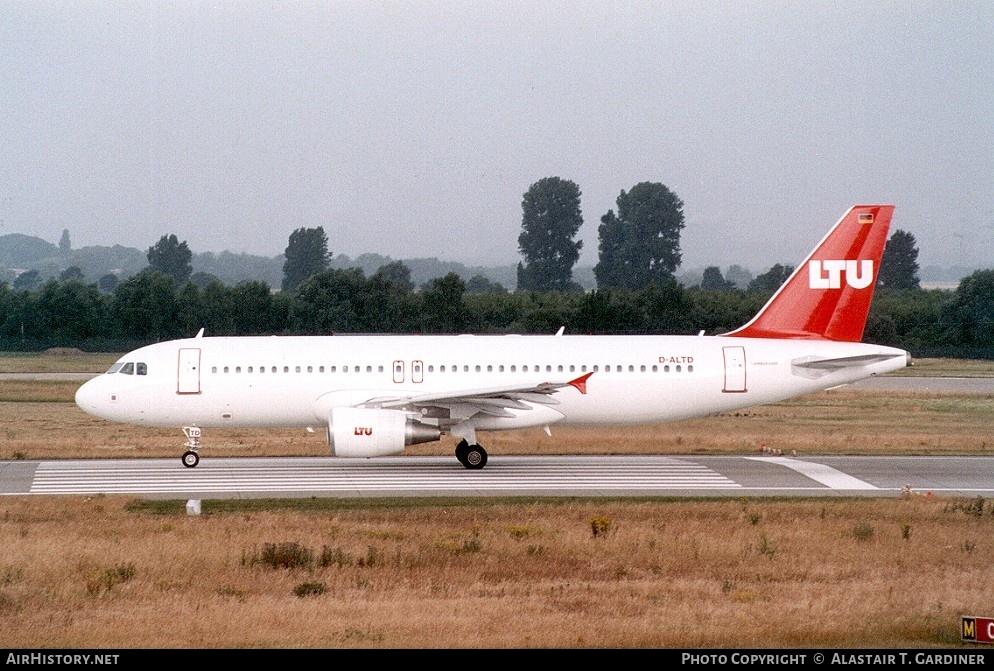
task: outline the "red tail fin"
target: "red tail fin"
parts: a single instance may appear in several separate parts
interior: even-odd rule
[[[742,327],[724,335],[731,336],[761,338],[822,339],[858,342],[862,337],[894,208],[890,205],[859,205],[853,207],[838,221],[821,242],[751,321]]]

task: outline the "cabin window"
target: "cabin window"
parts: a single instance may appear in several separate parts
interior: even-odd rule
[[[487,368],[487,372],[491,372],[493,371],[493,367],[492,365],[488,365]]]
[[[236,366],[235,371],[237,373],[241,373],[241,368],[240,366]]]
[[[219,371],[215,365],[211,370],[212,373],[215,374]]]
[[[289,373],[289,366],[284,366],[283,368],[283,372],[285,373]]]
[[[468,365],[464,365],[463,367],[463,371],[465,372],[469,372],[469,367]]]
[[[513,364],[510,368],[511,373],[516,372],[516,366],[514,365]]]
[[[687,370],[690,373],[692,373],[694,369],[693,370],[693,365],[688,365]]]
[[[367,365],[366,368],[366,372],[368,373],[372,373],[372,366]]]
[[[384,367],[381,365],[379,365],[377,369],[377,372],[382,373],[384,372]]]
[[[325,368],[322,364],[320,367],[319,365],[319,373],[323,373],[325,372]]]
[[[226,375],[229,371],[229,368],[230,367],[226,366],[223,369],[223,371]]]
[[[585,365],[581,365],[581,372],[586,372],[587,370],[587,366]]]
[[[499,372],[504,372],[505,370],[505,366],[500,364],[498,368]]]
[[[681,365],[677,365],[676,368],[676,372],[679,373],[682,371],[682,367]]]
[[[562,372],[564,371],[564,367],[563,365],[559,365],[558,368],[558,372]]]
[[[522,371],[524,372],[528,372],[529,368],[528,369],[528,365],[523,365],[522,367]]]
[[[313,371],[313,367],[312,366],[308,366],[307,368],[307,372],[310,373],[314,372]]]
[[[569,368],[570,373],[575,372],[575,365],[570,365]]]
[[[652,372],[656,372],[658,371],[658,367],[657,365],[653,365],[652,368]]]
[[[641,365],[640,367],[640,371],[642,372],[646,372],[646,367],[645,365]]]
[[[276,366],[272,366],[271,368],[271,372],[273,373],[277,373],[277,368]]]
[[[476,365],[475,368],[475,372],[479,373],[480,371],[481,373],[481,367],[480,365]]]

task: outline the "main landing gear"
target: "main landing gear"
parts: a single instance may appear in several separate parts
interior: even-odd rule
[[[199,462],[199,458],[198,451],[200,447],[201,429],[198,427],[184,427],[183,431],[188,440],[184,443],[184,447],[190,448],[182,455],[182,462],[185,467],[192,468],[197,466]]]
[[[456,458],[468,469],[476,470],[481,469],[486,465],[488,457],[486,450],[478,444],[471,445],[464,439],[457,444],[455,451]]]

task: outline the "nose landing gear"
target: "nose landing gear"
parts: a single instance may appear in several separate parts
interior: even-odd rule
[[[190,448],[182,455],[182,462],[185,467],[192,468],[197,466],[199,462],[199,458],[198,451],[200,447],[201,429],[198,427],[189,427],[183,427],[183,431],[188,440],[184,443],[184,447]]]

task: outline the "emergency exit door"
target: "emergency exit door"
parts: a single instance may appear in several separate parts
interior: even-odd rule
[[[746,384],[745,354],[744,347],[738,346],[731,346],[727,347],[723,347],[724,365],[724,385],[723,392],[730,393],[742,393],[747,391]]]
[[[198,348],[181,348],[179,351],[177,389],[177,394],[198,394],[201,392],[200,383],[200,366],[201,350]]]

